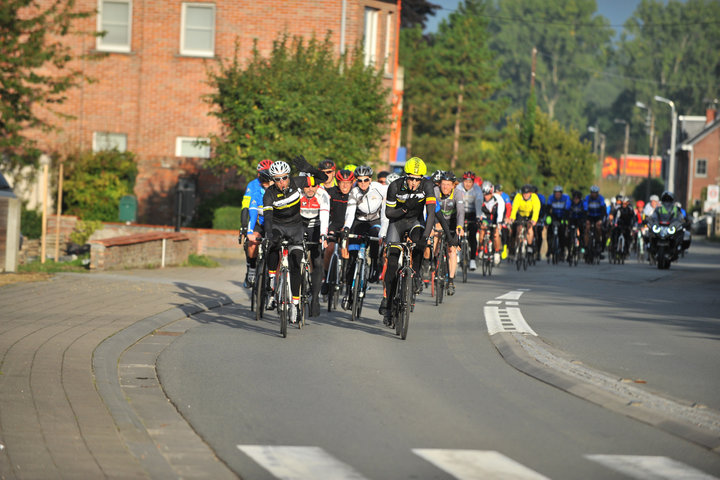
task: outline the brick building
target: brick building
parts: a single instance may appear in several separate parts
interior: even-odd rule
[[[703,189],[710,185],[720,185],[720,118],[716,118],[717,111],[709,109],[706,114],[705,123],[699,131],[693,133],[679,145],[676,153],[678,160],[678,172],[676,197],[690,208],[701,200]]]
[[[47,151],[62,151],[113,148],[132,151],[137,155],[139,172],[136,184],[139,221],[172,224],[177,186],[200,196],[232,186],[240,186],[241,182],[231,171],[220,178],[201,168],[210,151],[195,142],[218,130],[217,120],[207,115],[209,107],[201,98],[209,92],[207,69],[215,59],[228,59],[234,55],[236,38],[240,43],[242,55],[249,55],[254,40],[258,39],[260,52],[266,55],[281,32],[308,37],[314,34],[322,39],[328,31],[339,52],[362,44],[365,48],[365,60],[384,72],[387,88],[392,86],[399,0],[224,0],[187,2],[179,0],[77,0],[77,10],[96,10],[97,14],[77,26],[83,31],[107,31],[103,38],[75,36],[72,48],[75,56],[101,51],[107,55],[100,61],[77,61],[85,74],[97,81],[69,92],[69,98],[61,110],[74,116],[75,120],[63,121],[61,133],[42,140]]]

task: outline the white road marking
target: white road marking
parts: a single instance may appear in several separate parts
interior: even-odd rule
[[[518,306],[519,304],[518,302],[514,301],[507,301],[504,303],[508,306]]]
[[[499,453],[495,451],[465,450],[423,449],[413,449],[413,452],[459,480],[493,479],[530,480],[548,480],[546,477]]]
[[[502,301],[496,300],[490,300],[492,301],[488,301],[487,304],[492,305],[497,305],[502,304]]]
[[[645,480],[657,480],[661,479],[684,480],[718,480],[717,477],[712,476],[678,461],[666,457],[658,456],[605,455],[586,455],[586,458],[599,463],[606,467],[624,474],[636,479]]]
[[[492,306],[484,306],[484,314],[489,335],[493,335],[497,333],[523,333],[537,336],[537,333],[533,331],[524,319],[519,308],[504,308]]]
[[[495,298],[498,300],[519,300],[520,296],[524,293],[523,291],[515,290]]]
[[[319,447],[255,445],[237,445],[238,449],[250,457],[277,478],[287,480],[314,480],[324,478],[329,478],[343,480],[365,480],[365,478],[348,465],[337,460]]]

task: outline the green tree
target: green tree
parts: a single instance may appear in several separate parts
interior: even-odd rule
[[[401,8],[401,28],[412,28],[418,26],[423,29],[428,16],[434,16],[436,10],[441,6],[425,0],[403,0]]]
[[[58,128],[46,112],[53,112],[53,106],[65,102],[67,90],[77,86],[87,79],[79,68],[70,68],[73,57],[65,39],[80,33],[74,29],[73,22],[77,19],[88,17],[94,12],[78,12],[75,8],[75,0],[56,0],[41,2],[34,0],[3,0],[0,4],[0,164],[7,170],[19,165],[35,163],[39,154],[35,141],[27,136],[28,129],[37,129],[47,132]]]
[[[223,122],[221,135],[211,135],[216,155],[208,162],[210,166],[237,167],[239,173],[254,177],[256,163],[262,159],[287,160],[301,153],[312,162],[325,158],[332,158],[344,163],[365,164],[376,159],[379,145],[389,120],[390,109],[386,90],[382,85],[382,74],[375,69],[364,65],[362,55],[356,51],[338,58],[328,36],[323,42],[314,38],[306,42],[299,37],[291,38],[283,34],[274,44],[272,51],[265,59],[254,45],[251,57],[246,66],[241,65],[237,50],[233,61],[220,63],[219,69],[210,73],[210,83],[215,91],[206,98],[213,108],[211,114]]]
[[[562,124],[584,130],[586,123],[583,113],[588,100],[583,97],[586,86],[595,73],[604,69],[611,42],[613,32],[606,18],[596,13],[597,8],[595,0],[560,0],[551,2],[543,0],[499,0],[496,15],[497,20],[492,46],[498,52],[502,65],[500,76],[510,82],[501,93],[511,99],[511,111],[523,107],[529,95],[533,46],[537,48],[536,63],[536,87],[538,91],[538,105],[553,119],[559,120]]]
[[[127,152],[119,152],[115,150],[92,153],[86,152],[70,156],[65,162],[63,195],[64,213],[71,215],[76,215],[86,221],[118,221],[119,202],[121,197],[132,194],[137,172],[137,167],[133,153]]]
[[[518,111],[509,117],[497,149],[489,162],[482,167],[481,171],[484,177],[503,183],[508,191],[528,183],[538,186],[541,192],[547,191],[555,184],[563,185],[567,191],[573,188],[585,189],[593,181],[593,168],[596,158],[591,154],[589,143],[580,141],[578,131],[564,127],[557,121],[551,118],[537,107],[534,113]],[[531,137],[528,136],[528,117],[534,117]]]

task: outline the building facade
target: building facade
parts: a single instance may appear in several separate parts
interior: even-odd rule
[[[159,0],[77,0],[77,10],[98,12],[77,28],[86,31],[107,32],[103,37],[76,36],[72,48],[74,56],[102,52],[101,60],[78,60],[77,65],[94,81],[70,92],[66,103],[59,109],[75,118],[63,121],[61,132],[41,139],[47,151],[63,151],[116,148],[137,154],[139,172],[135,187],[140,221],[162,224],[173,223],[177,189],[194,192],[200,197],[230,186],[241,186],[244,182],[231,171],[219,176],[203,169],[204,160],[212,154],[202,142],[211,133],[219,133],[218,120],[208,115],[209,107],[202,97],[209,93],[208,72],[218,61],[232,59],[238,42],[240,60],[248,57],[255,40],[262,55],[270,53],[273,41],[281,34],[324,37],[328,32],[338,54],[362,44],[366,61],[382,71],[388,88],[392,87],[399,1],[395,0],[225,0],[203,1]]]
[[[706,120],[703,128],[692,136],[681,142],[675,155],[678,159],[678,172],[676,197],[691,209],[696,203],[700,201],[700,207],[704,208],[701,202],[703,191],[710,185],[720,185],[720,121],[715,110],[707,110]]]

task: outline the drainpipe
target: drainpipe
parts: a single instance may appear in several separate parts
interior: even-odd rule
[[[347,0],[342,0],[341,26],[340,37],[340,53],[342,56],[345,52],[346,18]]]

